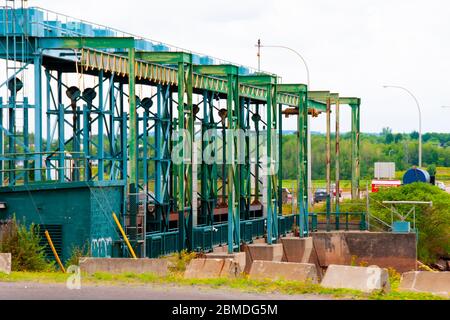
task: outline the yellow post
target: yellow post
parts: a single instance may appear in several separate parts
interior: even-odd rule
[[[49,233],[46,229],[45,234],[45,235],[50,246],[52,250],[56,260],[60,267],[63,273],[66,273],[66,271],[63,265],[55,248]]]
[[[137,259],[136,255],[125,233],[115,213],[113,213],[113,217],[127,245],[129,250],[130,250],[131,254],[134,259]]]

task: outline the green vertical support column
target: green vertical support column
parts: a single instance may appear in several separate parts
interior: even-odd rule
[[[255,184],[255,204],[259,204],[260,194],[260,125],[261,117],[259,113],[260,111],[260,106],[258,102],[255,107],[255,113],[251,120],[253,120],[255,125],[256,145],[255,150],[256,148],[255,165],[255,180],[254,178]]]
[[[91,159],[92,155],[91,145],[91,139],[92,123],[91,119],[92,105],[92,100],[88,100],[87,105],[84,105],[83,110],[83,137],[84,135],[83,144],[83,151],[85,159],[85,181],[92,181],[92,163]]]
[[[245,144],[240,146],[240,150],[241,154],[239,156],[240,164],[239,162],[240,180],[241,185],[240,188],[241,195],[240,196],[240,212],[241,220],[250,220],[251,190],[251,178],[250,155],[250,101],[243,98],[241,98],[241,105],[239,109],[240,115],[239,122],[239,128],[242,134],[245,134]]]
[[[42,57],[39,51],[34,58],[35,89],[35,100],[34,107],[35,113],[34,118],[35,126],[34,146],[35,158],[35,165],[34,180],[38,182],[42,180],[41,168],[43,168],[42,159],[42,99]]]
[[[228,73],[227,115],[228,119],[227,144],[227,167],[228,181],[227,185],[228,195],[228,251],[231,255],[235,250],[240,251],[240,191],[241,187],[240,178],[240,169],[237,162],[240,156],[241,148],[240,134],[239,130],[242,124],[241,114],[240,110],[239,87],[238,72],[237,68],[231,68]]]
[[[64,182],[64,166],[65,168],[64,159],[64,122],[64,106],[63,104],[59,104],[58,109],[58,144],[59,148],[58,163],[58,181],[60,182]]]
[[[298,184],[298,200],[300,219],[299,228],[300,226],[300,237],[305,237],[309,235],[309,220],[308,177],[308,116],[307,91],[306,86],[304,92],[300,92],[300,100],[298,121],[299,141],[299,155]]]
[[[272,171],[273,157],[276,153],[273,149],[273,144],[276,140],[273,136],[278,127],[278,116],[277,111],[278,111],[276,83],[276,77],[273,83],[267,85],[267,123],[267,172],[268,176],[267,181],[267,215],[268,213],[267,224],[268,233],[267,238],[269,246],[270,245],[278,241],[278,206],[277,195],[278,191],[277,182],[277,175]]]
[[[51,133],[51,80],[50,71],[47,69],[45,69],[46,81],[46,92],[47,94],[46,103],[46,151],[47,155],[49,155],[51,150],[51,143],[50,143],[52,138]],[[51,167],[48,160],[46,160],[46,179],[49,180],[51,179]]]
[[[327,231],[329,231],[330,225],[330,218],[331,212],[330,208],[331,204],[331,99],[327,97],[326,106],[326,179],[327,201]]]
[[[23,142],[25,150],[29,149],[29,122],[28,124],[29,118],[29,107],[28,98],[24,97],[23,108],[23,123],[24,125],[23,130],[24,140]],[[28,171],[29,165],[28,160],[29,162],[29,157],[25,154],[24,167],[25,171],[23,172],[24,176],[24,183],[27,184],[29,183],[30,171]]]
[[[164,135],[163,130],[163,103],[167,102],[163,101],[163,90],[161,85],[157,85],[157,102],[156,107],[157,109],[155,123],[155,159],[156,157],[155,166],[155,190],[154,188],[156,202],[155,207],[157,217],[158,225],[158,231],[162,232],[162,223],[161,218],[163,214],[164,209],[163,205],[164,199],[162,185],[162,179],[166,177],[163,174],[163,144],[168,142],[163,139]]]
[[[356,104],[351,104],[352,114],[352,200],[359,199],[360,187],[360,101]]]
[[[178,143],[184,146],[181,151],[181,164],[177,165],[177,199],[176,203],[179,217],[179,243],[178,248],[180,252],[185,249],[192,250],[193,246],[193,233],[192,200],[192,185],[193,181],[192,172],[192,156],[194,136],[194,119],[192,97],[193,92],[192,81],[193,74],[192,59],[189,55],[189,62],[182,58],[178,63],[178,122],[179,138]]]
[[[58,157],[58,178],[59,182],[64,182],[64,154],[65,150],[64,125],[65,121],[64,120],[65,114],[64,107],[62,99],[62,72],[58,70],[57,81],[57,101],[58,115],[57,119],[58,127],[58,141],[59,149],[58,147],[59,152]]]
[[[8,127],[10,134],[8,138],[8,158],[11,159],[15,158],[16,149],[15,138],[16,134],[15,121],[16,117],[15,112],[16,109],[15,92],[13,92],[9,100],[8,113]],[[9,160],[8,163],[8,180],[10,186],[14,185],[16,176],[15,173],[15,160]]]
[[[185,211],[187,216],[186,227],[186,241],[188,250],[192,251],[194,247],[193,212],[193,206],[197,206],[197,203],[194,203],[193,188],[193,168],[195,159],[193,158],[193,154],[195,131],[194,125],[195,119],[193,100],[193,73],[192,56],[189,54],[189,60],[186,64],[186,73],[185,77],[186,85],[186,99],[187,103],[185,112],[186,114],[186,122],[185,126],[188,136],[188,145],[190,146],[187,160],[187,166],[184,180],[186,184],[186,198]]]
[[[81,134],[81,120],[80,118],[81,110],[78,106],[75,110],[76,114],[75,124],[76,130],[74,130],[73,145],[74,156],[73,154],[74,162],[74,167],[72,177],[72,181],[80,181],[80,160],[79,162],[81,146],[80,148]]]
[[[130,47],[128,51],[129,89],[129,129],[130,133],[129,144],[129,161],[130,171],[129,194],[130,208],[129,212],[130,216],[130,230],[129,235],[132,246],[136,249],[137,241],[137,221],[136,217],[138,209],[138,194],[137,196],[139,182],[138,169],[138,141],[137,128],[138,124],[136,103],[135,82],[135,49]]]
[[[137,125],[138,123],[136,105],[135,82],[135,49],[130,47],[128,54],[129,85],[129,100],[130,134],[129,148],[130,168],[130,179],[132,184],[138,185],[137,164],[138,166],[137,133]]]
[[[98,116],[98,151],[97,149],[98,157],[98,180],[103,182],[104,178],[104,120],[105,122],[104,113],[104,79],[103,72],[104,71],[100,70],[98,75],[99,83],[98,91],[99,91],[98,97],[99,101],[98,108],[99,109]]]
[[[116,151],[116,143],[115,120],[115,115],[116,103],[115,92],[114,79],[114,75],[109,76],[109,90],[108,94],[109,98],[109,106],[108,115],[109,115],[108,119],[110,131],[109,134],[109,142],[110,146],[109,151],[109,155],[113,158],[117,158]],[[116,166],[115,159],[111,159],[110,164],[110,180],[115,179],[116,175],[116,169],[115,171]]]
[[[340,103],[338,98],[335,103],[336,107],[336,123],[335,158],[335,162],[336,180],[335,185],[336,193],[336,215],[335,220],[336,218],[336,230],[340,230]]]
[[[278,104],[278,147],[279,145],[278,152],[278,161],[279,165],[278,170],[278,211],[279,215],[283,215],[283,205],[282,192],[283,172],[282,164],[283,158],[282,152],[283,136],[283,117],[282,113],[283,109],[283,105],[282,104]]]

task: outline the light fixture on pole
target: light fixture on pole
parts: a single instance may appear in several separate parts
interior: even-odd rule
[[[389,88],[400,89],[408,93],[415,101],[418,109],[419,115],[419,167],[422,167],[422,113],[419,101],[418,100],[411,91],[405,88],[400,86],[385,85],[382,87],[386,89]]]

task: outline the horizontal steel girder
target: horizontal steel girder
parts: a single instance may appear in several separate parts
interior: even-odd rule
[[[84,48],[105,49],[109,48],[122,49],[130,49],[135,47],[135,42],[134,38],[128,37],[48,37],[44,38],[37,38],[38,47],[42,49],[80,49]]]
[[[114,73],[120,76],[128,76],[128,57],[120,55],[84,48],[81,51],[81,64],[85,69],[100,70]],[[178,69],[150,61],[136,59],[136,75],[137,79],[143,79],[165,85],[178,85]],[[228,85],[227,80],[218,76],[207,75],[196,72],[193,75],[193,88],[197,90],[206,90],[219,93],[228,94]],[[263,102],[267,102],[267,89],[260,87],[256,84],[247,84],[251,79],[245,77],[239,77],[240,84],[239,89],[240,97],[247,98]],[[296,107],[299,103],[299,95],[282,93],[277,95],[277,99],[279,104]],[[263,82],[263,79],[258,82]]]

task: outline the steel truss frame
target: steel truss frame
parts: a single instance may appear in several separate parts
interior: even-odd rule
[[[8,139],[8,155],[3,152],[5,142],[1,134],[2,155],[0,159],[1,181],[5,182],[3,173],[7,172],[9,185],[14,185],[22,178],[24,183],[42,183],[55,177],[58,182],[117,180],[126,181],[128,191],[124,193],[122,219],[133,246],[143,256],[149,256],[152,248],[147,248],[147,239],[156,235],[173,234],[177,229],[175,250],[195,250],[195,225],[210,227],[211,237],[215,223],[215,211],[219,206],[220,190],[227,198],[228,218],[227,241],[229,254],[239,250],[242,243],[241,222],[251,220],[252,206],[262,204],[267,216],[267,244],[276,243],[280,238],[279,221],[282,211],[281,178],[281,147],[283,106],[293,109],[298,113],[298,162],[297,175],[299,212],[297,219],[302,237],[309,235],[308,218],[307,165],[307,116],[315,110],[330,112],[332,99],[308,93],[308,87],[299,84],[287,85],[277,84],[277,76],[265,74],[239,76],[239,67],[232,65],[193,65],[191,54],[183,52],[154,52],[136,51],[135,39],[112,37],[73,37],[31,38],[27,39],[27,57],[21,61],[24,65],[34,64],[34,104],[29,104],[27,98],[17,102],[12,96],[6,105],[1,104],[0,128]],[[202,158],[210,145],[219,143],[217,136],[208,134],[209,129],[233,132],[240,129],[247,134],[242,142],[237,135],[227,134],[224,140],[222,151],[228,161],[221,176],[219,164],[202,163],[200,167],[201,187],[198,193],[196,184],[197,174],[195,159],[196,120],[201,121],[202,145]],[[359,99],[340,100],[352,107],[354,195],[358,192],[359,170]],[[72,90],[73,86],[63,81],[63,74],[75,73],[96,77],[98,84],[88,91]],[[17,139],[14,126],[16,108],[24,108],[23,140]],[[29,113],[32,108],[35,113],[35,127],[34,147],[29,143]],[[137,97],[135,88],[139,85],[157,89],[148,97]],[[42,132],[44,103],[46,107],[47,144],[43,143]],[[264,132],[266,143],[263,153],[269,160],[261,161],[260,132]],[[257,156],[252,160],[252,145],[248,132],[256,131],[256,141],[253,146]],[[217,104],[222,100],[226,100],[226,108],[221,119]],[[8,128],[3,127],[4,109],[8,110]],[[175,164],[172,157],[175,150],[183,161]],[[69,103],[63,96],[64,88],[72,93]],[[267,184],[261,188],[263,172],[267,174]],[[200,217],[194,217],[200,196]],[[194,96],[203,98],[200,103],[194,105]],[[12,59],[8,52],[2,53],[1,58]],[[23,155],[16,152],[19,144],[23,149]],[[19,162],[24,162],[23,169],[16,169]],[[171,223],[175,214],[177,227]],[[66,162],[70,160],[71,164],[69,171]],[[47,99],[43,104],[43,90]],[[9,171],[3,171],[7,163]],[[92,138],[97,133],[97,142]],[[2,38],[3,43],[11,40]]]

